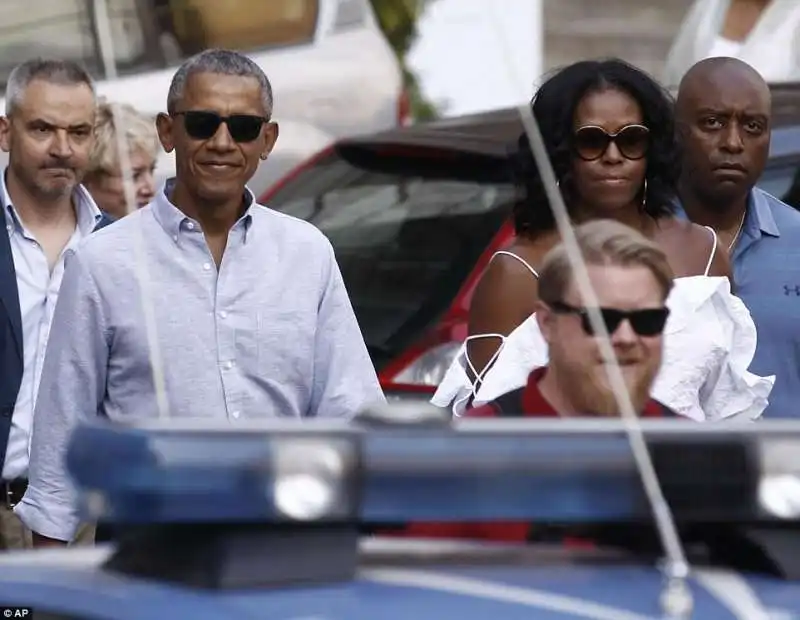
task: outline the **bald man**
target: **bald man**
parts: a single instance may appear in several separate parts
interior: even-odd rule
[[[754,69],[742,61],[731,58],[710,58],[697,63],[685,75],[680,85],[676,110],[684,150],[683,173],[679,189],[683,210],[692,221],[715,228],[721,244],[731,255],[736,291],[750,310],[758,331],[758,345],[750,371],[760,375],[776,375],[776,382],[765,417],[800,417],[800,212],[755,186],[763,171],[769,155],[771,112],[771,98],[768,85]]]

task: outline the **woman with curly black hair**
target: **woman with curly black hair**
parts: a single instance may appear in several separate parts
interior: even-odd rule
[[[680,158],[671,97],[657,82],[636,67],[617,59],[578,62],[556,72],[540,87],[531,104],[563,197],[574,224],[600,218],[617,220],[639,231],[662,247],[678,280],[701,276],[715,276],[694,287],[703,293],[675,293],[682,301],[680,310],[722,298],[715,308],[742,303],[730,294],[732,279],[728,254],[719,245],[715,231],[676,217],[676,192]],[[470,308],[469,337],[456,381],[452,368],[433,400],[438,405],[453,405],[456,412],[467,402],[463,389],[452,387],[469,379],[472,396],[486,387],[509,348],[513,331],[522,327],[535,312],[537,301],[537,268],[545,254],[560,241],[546,193],[525,135],[519,139],[514,160],[520,197],[514,209],[515,241],[507,248],[495,254],[476,289]],[[525,360],[545,365],[547,352],[543,342],[526,341]],[[696,407],[697,389],[695,385],[688,405],[671,407],[679,412]],[[748,329],[753,325],[748,313],[741,329]],[[687,312],[673,310],[673,315],[686,316]]]
[[[603,217],[621,220],[634,228],[649,227],[656,220],[673,215],[680,160],[671,98],[656,82],[638,69],[620,60],[581,61],[561,70],[544,83],[533,99],[532,107],[565,200],[574,218],[581,220]],[[522,196],[513,211],[517,234],[530,238],[555,228],[552,211],[527,139],[524,133],[520,138],[515,157],[515,174]]]
[[[664,248],[677,277],[701,274],[731,276],[728,256],[717,246],[714,232],[673,216],[680,161],[671,97],[650,76],[619,59],[577,62],[557,72],[544,83],[534,97],[532,107],[564,199],[575,223],[597,218],[615,219],[641,232]],[[513,212],[517,236],[511,247],[493,259],[474,294],[470,314],[470,334],[496,333],[506,335],[533,313],[537,295],[536,269],[543,256],[559,241],[550,205],[525,135],[521,136],[514,160],[520,197]],[[469,345],[470,359],[477,369],[485,367],[500,345],[496,338],[473,339]]]

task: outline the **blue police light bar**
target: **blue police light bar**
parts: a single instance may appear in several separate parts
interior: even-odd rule
[[[82,426],[75,431],[67,455],[68,468],[83,496],[83,507],[87,518],[134,524],[241,522],[265,523],[365,522],[375,524],[430,520],[442,521],[523,520],[564,523],[595,523],[652,520],[624,426],[617,420],[507,420],[464,420],[448,426],[375,426],[317,421],[268,422],[239,425],[173,421]],[[800,518],[800,471],[800,423],[764,421],[758,424],[698,425],[676,420],[647,421],[641,424],[666,497],[679,521],[728,522],[769,518]],[[774,449],[789,457],[772,457]]]

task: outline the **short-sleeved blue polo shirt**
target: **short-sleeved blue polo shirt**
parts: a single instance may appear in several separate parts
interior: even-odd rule
[[[773,418],[800,418],[800,212],[760,189],[754,188],[749,196],[746,217],[742,230],[731,256],[736,293],[750,310],[758,332],[757,350],[750,371],[762,376],[776,374],[776,382],[763,416]]]

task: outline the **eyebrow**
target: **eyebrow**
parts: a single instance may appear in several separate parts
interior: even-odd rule
[[[739,115],[754,118],[768,119],[769,117],[768,113],[750,110],[731,110],[720,107],[720,108],[705,107],[697,110],[695,115],[699,116],[711,114],[724,116]]]
[[[85,129],[90,129],[94,126],[90,123],[81,123],[70,125],[66,127],[53,123],[41,118],[36,118],[27,122],[25,125],[29,127],[34,126],[44,126],[50,128],[64,129],[71,131]]]

